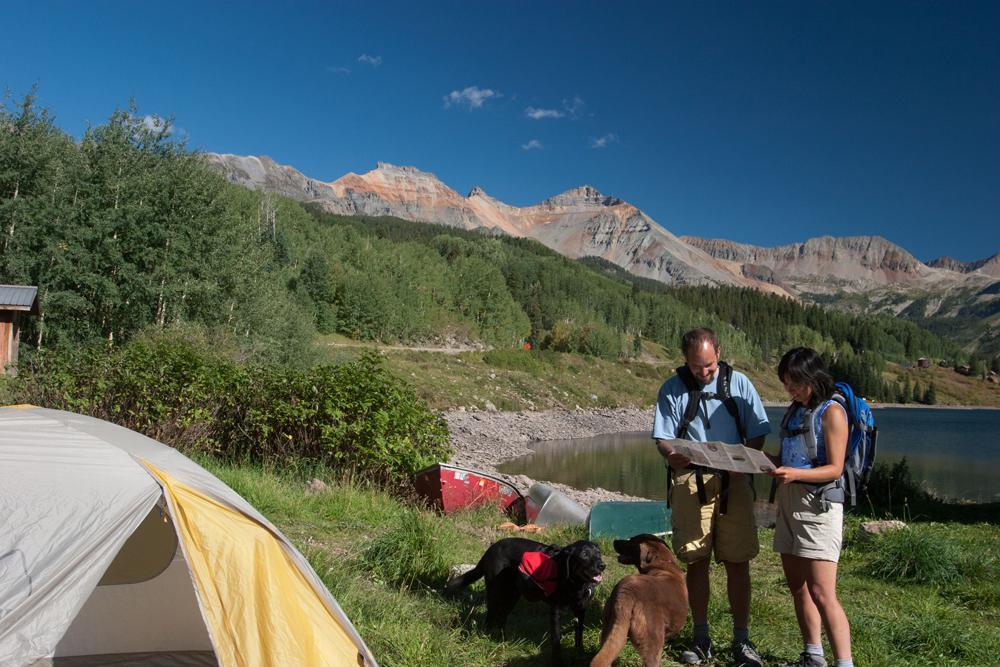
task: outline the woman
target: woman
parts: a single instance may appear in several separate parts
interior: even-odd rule
[[[770,474],[779,481],[777,518],[773,547],[781,556],[786,580],[792,595],[804,648],[799,660],[782,667],[826,667],[821,640],[821,627],[825,629],[835,657],[835,667],[853,667],[849,622],[836,596],[837,564],[841,548],[843,521],[843,491],[838,483],[843,472],[849,430],[846,412],[840,404],[832,400],[834,382],[818,353],[811,348],[799,347],[788,351],[779,362],[778,375],[793,401],[782,423],[782,440],[779,467]]]

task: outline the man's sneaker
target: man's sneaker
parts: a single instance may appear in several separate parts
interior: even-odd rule
[[[688,649],[681,652],[679,659],[682,664],[693,665],[701,664],[712,657],[712,653],[711,649],[712,645],[710,638],[705,640],[697,641]]]
[[[763,667],[763,661],[753,643],[748,639],[741,641],[733,641],[731,648],[735,667]]]
[[[794,662],[782,663],[781,667],[828,667],[828,664],[824,657],[815,655],[807,652],[803,652],[798,660]]]

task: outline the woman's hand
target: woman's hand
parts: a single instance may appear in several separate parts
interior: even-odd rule
[[[792,467],[782,466],[768,473],[771,476],[779,480],[779,483],[786,484],[798,481],[802,479],[803,469],[796,468]]]

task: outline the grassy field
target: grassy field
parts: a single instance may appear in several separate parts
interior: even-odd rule
[[[548,665],[546,605],[520,602],[504,637],[480,629],[484,615],[482,583],[453,598],[439,593],[452,565],[475,562],[489,543],[505,535],[495,528],[504,518],[489,509],[444,517],[380,490],[348,481],[331,484],[329,493],[307,496],[305,480],[319,471],[286,469],[280,472],[221,465],[211,460],[200,461],[275,522],[310,560],[384,667],[428,667],[458,665]],[[995,522],[986,524],[912,522],[909,531],[869,544],[855,538],[859,519],[848,519],[839,591],[853,627],[856,663],[868,667],[894,667],[908,663],[974,667],[995,664],[1000,653],[1000,530]],[[751,634],[770,664],[795,658],[801,649],[790,599],[784,587],[779,558],[770,550],[771,530],[761,530],[762,554],[751,564],[755,585]],[[586,621],[583,654],[573,651],[571,624],[564,626],[564,656],[569,664],[586,665],[599,646],[600,610],[612,587],[629,569],[613,561],[610,542],[602,541],[608,569]],[[717,640],[728,641],[730,621],[724,610],[724,580],[714,567],[711,620]],[[560,545],[586,536],[582,528],[545,532],[539,539]],[[683,636],[668,645],[664,664],[669,664],[689,637],[690,625]],[[625,667],[642,664],[629,646],[618,664]],[[726,651],[715,664],[730,665]]]

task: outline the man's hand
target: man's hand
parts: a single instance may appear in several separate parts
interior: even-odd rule
[[[657,439],[655,441],[658,451],[666,460],[669,466],[675,470],[681,470],[690,465],[691,461],[687,456],[676,452],[667,444],[667,440]]]
[[[666,458],[670,467],[677,471],[682,470],[689,466],[691,462],[691,459],[684,455],[676,452],[671,452]]]

